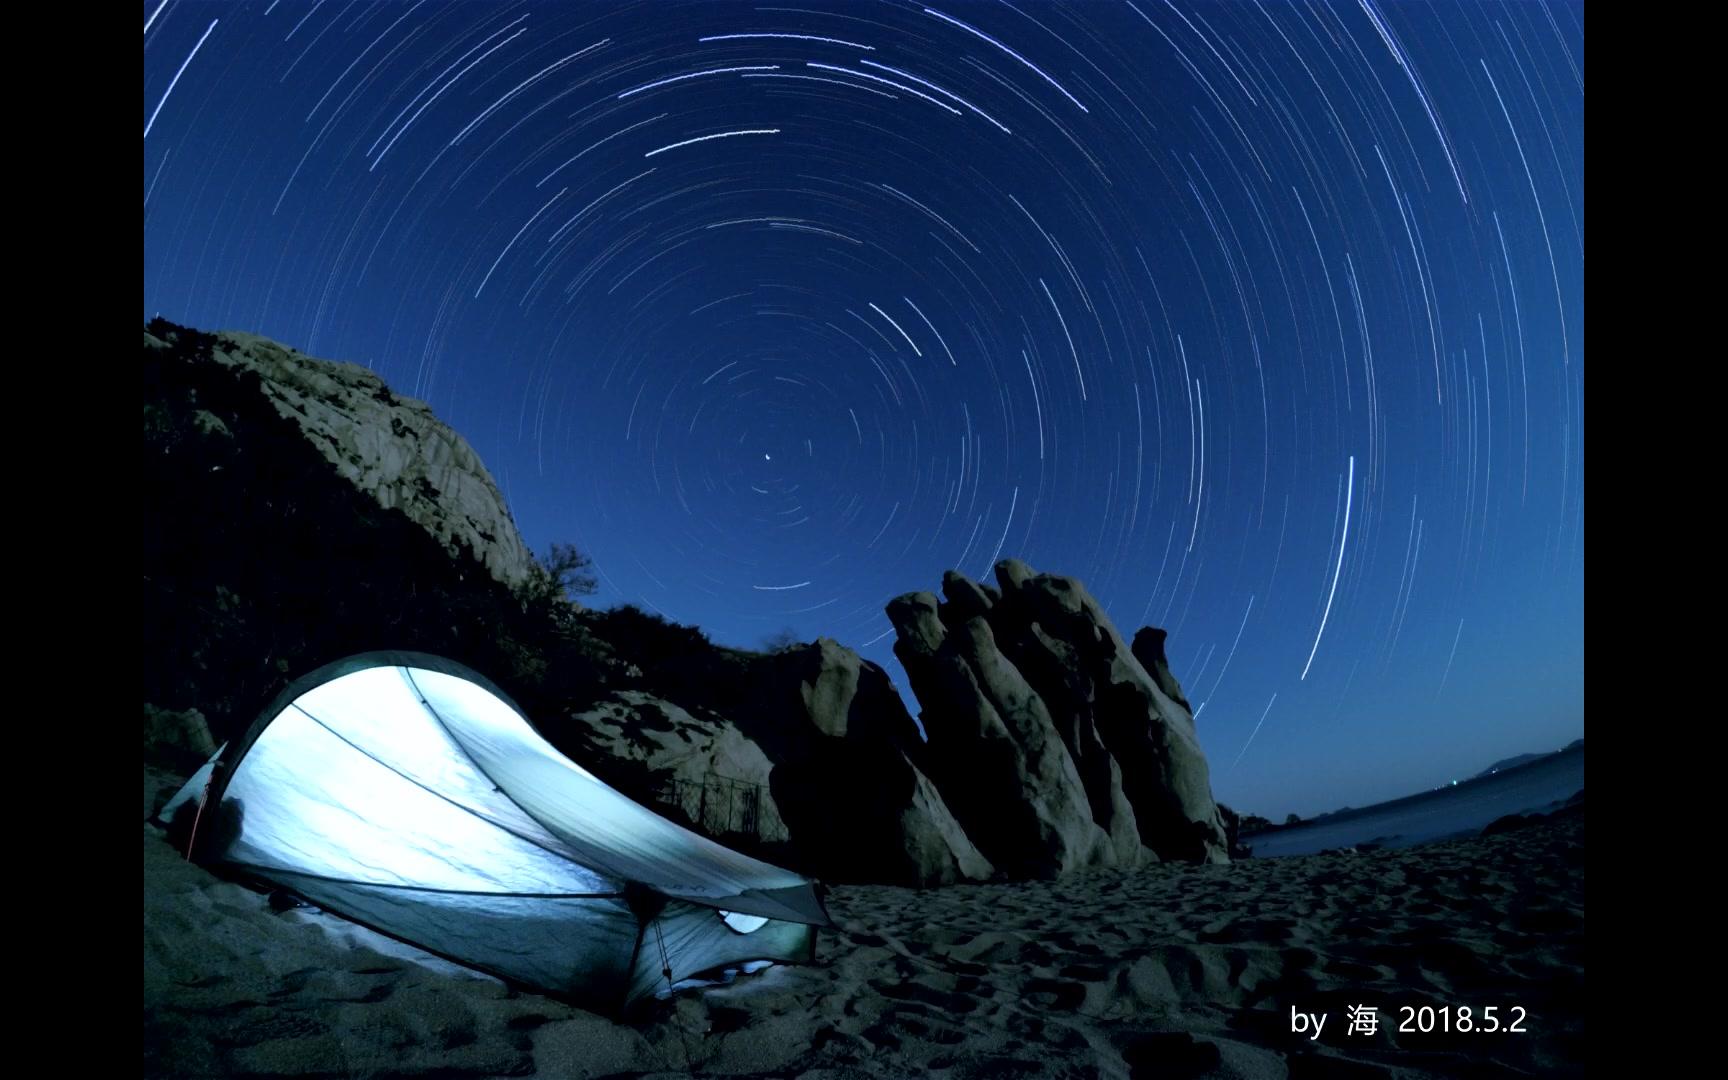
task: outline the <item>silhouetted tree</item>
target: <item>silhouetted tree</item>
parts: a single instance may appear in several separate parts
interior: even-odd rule
[[[548,554],[537,561],[543,578],[542,586],[551,596],[568,599],[594,594],[598,589],[598,579],[592,571],[592,558],[579,550],[572,544],[554,542],[550,547]]]

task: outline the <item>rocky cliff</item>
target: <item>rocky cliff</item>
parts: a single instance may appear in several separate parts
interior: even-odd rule
[[[397,508],[432,535],[453,556],[470,551],[496,579],[508,585],[520,585],[531,574],[535,560],[520,536],[503,497],[478,455],[461,435],[439,420],[426,403],[394,394],[380,377],[359,365],[315,359],[273,341],[248,333],[222,332],[214,335],[208,362],[258,375],[256,387],[280,414],[298,425],[305,437],[350,485],[374,499],[384,509]],[[167,348],[146,329],[145,348]]]
[[[145,330],[142,369],[142,448],[138,477],[142,498],[144,702],[174,714],[196,709],[218,742],[241,732],[290,679],[342,656],[381,648],[416,649],[450,657],[510,684],[525,706],[540,710],[583,694],[614,665],[606,649],[539,580],[516,586],[533,566],[485,470],[459,435],[361,369],[310,360],[261,339],[209,334],[156,319]],[[146,746],[161,749],[172,730],[158,725]]]

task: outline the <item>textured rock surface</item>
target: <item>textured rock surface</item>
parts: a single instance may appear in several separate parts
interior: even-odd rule
[[[186,770],[195,768],[215,752],[217,746],[204,715],[197,709],[179,711],[162,709],[146,702],[144,706],[144,756]]]
[[[1128,866],[1159,859],[1218,862],[1229,859],[1224,822],[1211,795],[1208,771],[1185,699],[1163,656],[1163,631],[1146,628],[1135,638],[1141,655],[1127,646],[1094,599],[1072,578],[1037,573],[1016,559],[997,565],[995,590],[950,572],[943,579],[944,603],[929,593],[906,594],[887,605],[899,639],[895,646],[923,710],[932,780],[980,850],[1012,875],[1045,875],[1101,864]]]
[[[992,875],[993,865],[976,849],[932,782],[893,747],[883,743],[822,738],[802,758],[775,766],[771,783],[775,802],[788,825],[801,865],[824,880],[839,883],[872,883],[926,886],[986,879]]]
[[[788,689],[769,708],[752,714],[771,723],[773,734],[763,734],[777,760],[772,776],[773,795],[803,861],[826,880],[927,885],[988,878],[994,869],[969,838],[919,764],[924,754],[912,720],[882,669],[828,638],[764,659],[766,685]]]
[[[761,747],[726,719],[709,715],[694,715],[677,705],[641,691],[619,689],[588,710],[574,715],[564,733],[567,746],[607,784],[639,801],[714,836],[747,838],[752,841],[778,839],[785,829],[783,817],[769,792],[772,763]]]
[[[1133,809],[1123,789],[1120,769],[1104,744],[1095,722],[1094,693],[1088,670],[1087,648],[1097,635],[1096,627],[1073,624],[1084,612],[1067,586],[1068,579],[1039,577],[1017,560],[1006,561],[997,569],[1003,587],[994,598],[989,612],[1005,657],[1019,669],[1041,699],[1080,775],[1094,821],[1110,835],[1111,864],[1129,866],[1158,858],[1142,844]]]
[[[1123,641],[1106,615],[1078,581],[1056,575],[1036,574],[1022,568],[997,569],[1005,600],[998,607],[1000,621],[1009,626],[1030,625],[1034,640],[1064,642],[1073,650],[1062,672],[1068,678],[1050,688],[1054,711],[1071,711],[1082,730],[1088,717],[1120,769],[1122,790],[1133,807],[1141,840],[1162,858],[1189,861],[1227,861],[1228,842],[1210,790],[1209,771],[1185,700],[1163,657],[1164,631],[1149,628],[1138,635],[1164,674],[1161,679],[1151,674]]]
[[[246,333],[220,332],[211,358],[219,364],[255,371],[278,412],[300,424],[307,437],[349,482],[387,508],[400,508],[456,555],[466,545],[496,579],[512,586],[526,580],[535,562],[518,532],[499,489],[474,450],[460,434],[436,418],[426,403],[393,394],[382,379],[359,365],[314,359],[268,339]]]
[[[724,649],[659,626],[660,638],[620,636],[624,657],[635,647],[646,648],[634,689],[614,688],[592,706],[567,714],[556,739],[611,786],[731,842],[791,843],[798,868],[830,881],[928,885],[989,878],[995,869],[977,850],[921,767],[923,745],[913,721],[884,671],[831,639],[763,654]],[[617,620],[601,613],[599,630],[621,632]]]
[[[930,593],[911,593],[892,600],[886,610],[899,636],[895,649],[923,706],[931,778],[982,854],[1012,876],[1048,876],[1109,862],[1109,837],[1092,818],[1081,778],[1044,705],[1014,666],[998,650],[989,624],[982,616],[963,618],[964,607],[953,612],[951,628],[942,618],[943,605]]]
[[[672,779],[699,784],[711,775],[757,785],[767,785],[772,764],[761,748],[733,725],[718,718],[696,717],[678,706],[640,691],[620,690],[591,709],[572,717],[587,729],[587,740],[593,751],[615,763],[632,763],[657,780]]]

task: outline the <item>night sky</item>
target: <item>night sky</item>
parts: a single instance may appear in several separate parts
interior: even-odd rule
[[[531,547],[571,540],[596,559],[602,606],[629,600],[747,648],[782,629],[839,639],[905,682],[883,605],[956,569],[979,579],[1003,556],[1081,579],[1122,630],[1165,626],[1222,802],[1273,817],[1363,804],[1463,778],[1512,753],[1554,749],[1583,734],[1583,12],[1571,3],[998,2],[564,3],[150,2],[144,31],[144,317],[263,334],[315,356],[364,364],[464,433],[489,465]]]

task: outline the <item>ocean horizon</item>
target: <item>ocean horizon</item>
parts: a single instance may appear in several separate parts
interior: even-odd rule
[[[1295,856],[1372,843],[1387,848],[1397,848],[1474,835],[1491,822],[1507,815],[1550,811],[1584,787],[1584,748],[1580,746],[1484,776],[1366,807],[1343,810],[1300,824],[1242,838],[1256,858]]]

